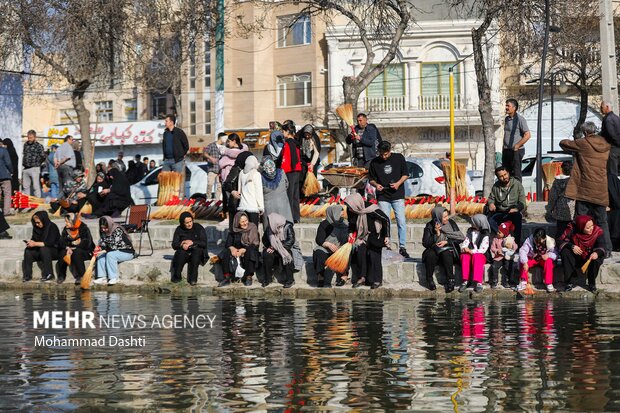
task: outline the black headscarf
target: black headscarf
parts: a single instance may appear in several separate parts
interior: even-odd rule
[[[131,199],[131,195],[130,184],[126,176],[121,171],[116,168],[111,168],[107,175],[111,178],[109,183],[110,185],[110,192],[117,195],[118,197]]]
[[[235,162],[234,166],[236,166],[242,170],[244,169],[245,163],[247,159],[254,154],[250,151],[242,151],[244,152],[239,153],[235,161]]]
[[[32,240],[38,242],[45,242],[47,239],[51,228],[53,224],[50,219],[48,213],[45,211],[39,211],[34,213],[31,219],[31,222],[33,227]],[[34,218],[36,215],[43,224],[42,229],[35,225]]]

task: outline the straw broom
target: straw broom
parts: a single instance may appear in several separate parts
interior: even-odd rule
[[[305,196],[309,196],[318,193],[320,190],[320,185],[315,175],[312,171],[308,171],[305,179],[304,184],[302,189]]]
[[[336,114],[351,128],[353,135],[355,132],[353,117],[353,109],[351,104],[347,103],[341,105],[336,108]]]
[[[542,165],[543,172],[543,176],[546,189],[550,189],[555,179],[558,164],[562,165],[560,164],[562,163],[555,162],[552,162]]]
[[[90,290],[91,281],[97,257],[101,250],[98,246],[93,252],[93,255],[90,262],[88,267],[82,277],[80,284],[81,289],[86,290]]]
[[[582,273],[586,273],[588,268],[591,261],[591,258],[589,258],[581,268]]]
[[[352,251],[352,247],[354,242],[356,238],[356,233],[353,233],[349,238],[348,242],[342,246],[326,260],[325,266],[338,274],[346,274],[348,270],[350,258]]]

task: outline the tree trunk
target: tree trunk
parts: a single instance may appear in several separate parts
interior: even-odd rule
[[[580,92],[580,107],[578,120],[573,130],[573,138],[582,137],[581,127],[586,120],[587,113],[588,109],[588,99],[589,95],[586,87],[583,85],[577,88]]]
[[[492,110],[491,95],[491,90],[486,73],[486,65],[484,60],[483,47],[483,36],[491,20],[487,17],[488,23],[486,19],[478,29],[472,29],[472,39],[474,60],[479,101],[479,111],[481,118],[483,136],[485,147],[485,155],[483,185],[483,194],[489,195],[493,185],[495,176],[494,172],[495,168],[495,128]]]
[[[86,107],[84,101],[84,95],[90,84],[89,80],[84,80],[75,85],[72,94],[72,103],[78,117],[78,121],[82,142],[83,164],[89,171],[87,182],[89,186],[95,181],[95,167],[94,163],[95,149],[94,141],[91,140],[90,131],[90,113]]]

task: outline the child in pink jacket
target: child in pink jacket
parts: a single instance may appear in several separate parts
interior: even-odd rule
[[[514,224],[510,221],[507,221],[499,225],[498,232],[491,244],[491,252],[492,260],[489,277],[489,283],[492,288],[496,288],[498,284],[499,276],[502,266],[507,272],[507,281],[512,281],[515,254],[517,250],[518,246],[512,234],[515,228]]]

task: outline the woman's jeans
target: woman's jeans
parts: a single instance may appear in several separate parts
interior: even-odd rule
[[[118,281],[118,264],[122,262],[128,261],[134,258],[135,254],[117,250],[113,250],[97,256],[97,278],[108,278],[108,281]]]

